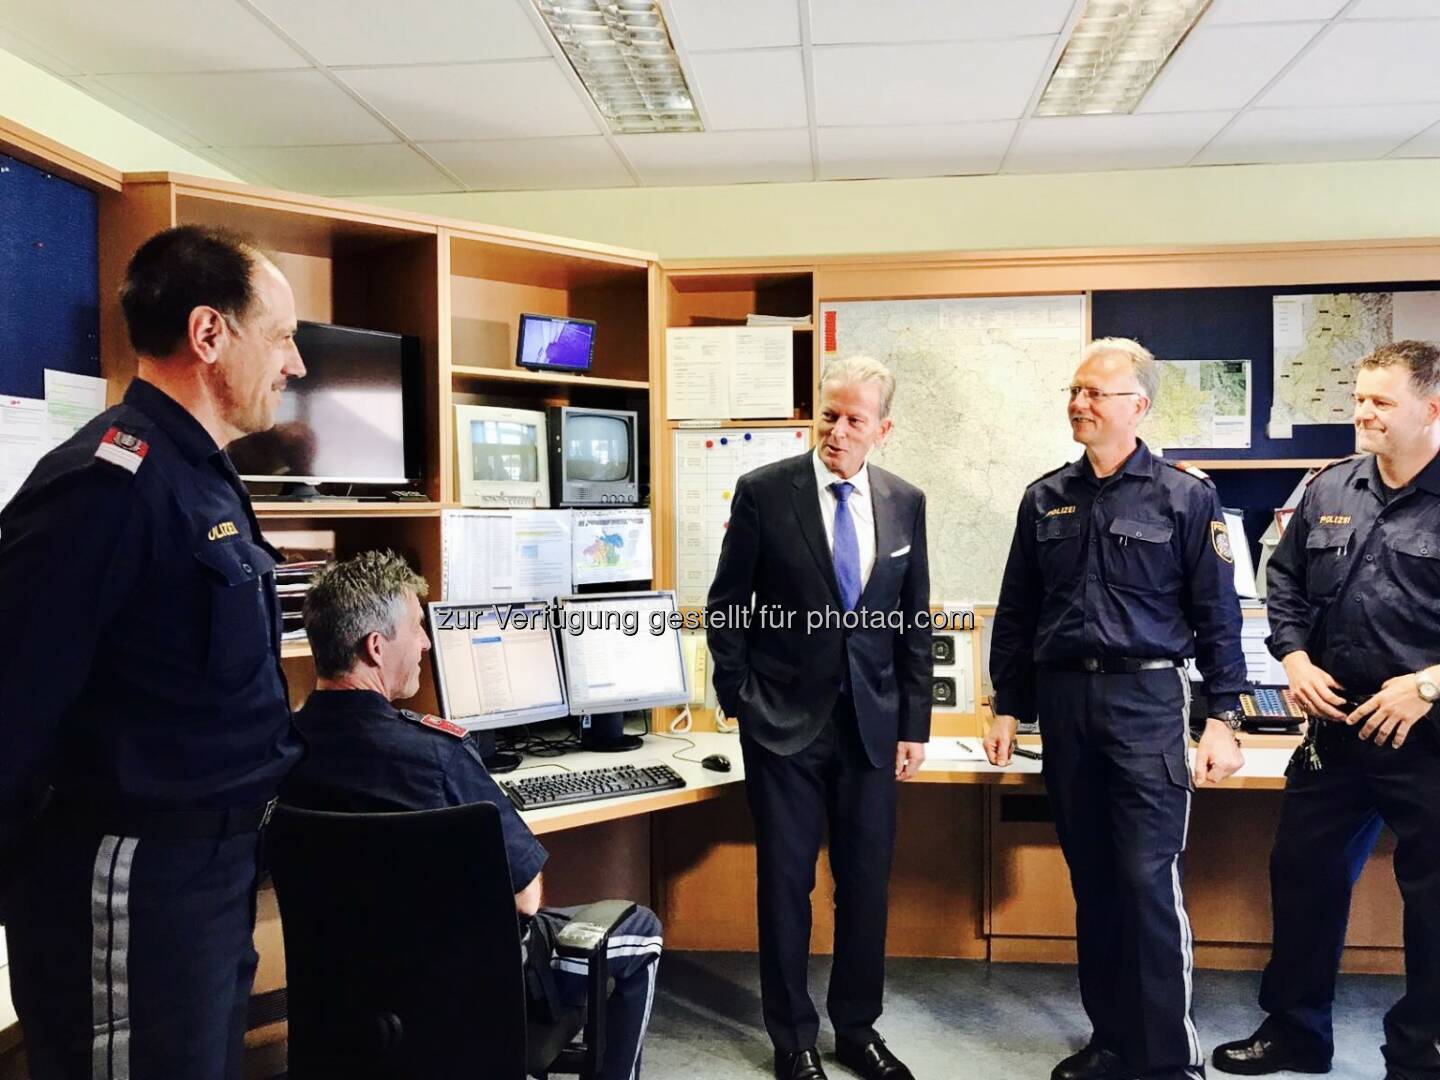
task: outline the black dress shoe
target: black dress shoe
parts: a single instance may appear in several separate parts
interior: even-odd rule
[[[912,1073],[888,1048],[881,1037],[877,1036],[873,1041],[863,1044],[853,1044],[837,1040],[836,1055],[841,1064],[870,1080],[914,1080]]]
[[[795,1052],[776,1051],[774,1058],[774,1074],[777,1080],[827,1080],[818,1050],[813,1048]]]
[[[1331,1057],[1313,1052],[1298,1051],[1287,1041],[1266,1036],[1258,1032],[1249,1038],[1219,1045],[1213,1052],[1212,1060],[1216,1069],[1228,1073],[1246,1075],[1262,1075],[1280,1071],[1316,1074],[1331,1072]]]
[[[1122,1080],[1126,1074],[1123,1060],[1110,1050],[1096,1046],[1093,1042],[1061,1061],[1052,1071],[1050,1080]]]

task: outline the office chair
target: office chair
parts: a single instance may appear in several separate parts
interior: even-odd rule
[[[630,901],[603,901],[579,911],[555,943],[559,954],[591,961],[586,1007],[529,1017],[519,929],[498,812],[487,803],[438,810],[394,813],[334,813],[279,806],[266,832],[266,849],[281,916],[288,982],[289,1073],[291,1080],[344,1077],[348,1080],[516,1080],[560,1071],[593,1080],[604,1052],[605,1001],[609,986],[606,953],[610,933],[636,906]]]

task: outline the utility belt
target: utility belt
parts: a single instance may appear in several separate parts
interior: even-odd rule
[[[1141,671],[1180,668],[1185,665],[1185,660],[1148,658],[1120,657],[1089,657],[1076,659],[1045,662],[1040,668],[1095,674],[1133,674]]]
[[[261,832],[268,823],[278,802],[275,798],[258,807],[217,810],[143,810],[112,804],[79,800],[57,793],[45,811],[42,821],[43,826],[144,839],[219,839]]]
[[[1350,741],[1358,740],[1364,722],[1353,725],[1323,716],[1311,716],[1307,718],[1306,731],[1301,743],[1292,756],[1286,768],[1286,777],[1292,777],[1297,773],[1316,772],[1322,769],[1327,750],[1333,753],[1336,748]],[[1359,693],[1335,707],[1347,716],[1362,705],[1373,693]]]

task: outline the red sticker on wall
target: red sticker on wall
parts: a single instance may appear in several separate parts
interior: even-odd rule
[[[832,309],[824,312],[824,352],[829,353],[837,352],[837,312]]]

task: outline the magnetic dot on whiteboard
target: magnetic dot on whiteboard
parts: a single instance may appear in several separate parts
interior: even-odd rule
[[[707,440],[705,444],[706,448],[713,448],[714,444],[713,440]]]
[[[803,431],[798,430],[794,432],[796,439],[803,439],[804,435]]]
[[[719,441],[722,446],[728,445],[728,438],[721,438]]]
[[[744,434],[744,440],[749,442],[752,438],[752,434],[748,432]]]
[[[722,498],[727,501],[731,499],[732,495],[731,491],[724,491],[722,494]]]

